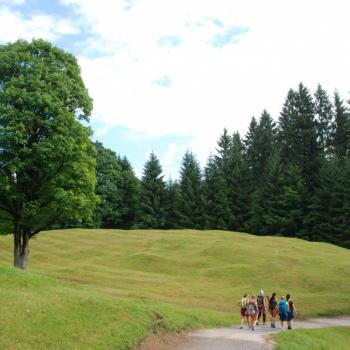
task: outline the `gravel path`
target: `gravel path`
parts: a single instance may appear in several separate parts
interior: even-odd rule
[[[242,330],[237,326],[225,328],[202,330],[196,331],[189,334],[190,338],[190,342],[178,350],[262,350],[269,350],[273,349],[274,344],[269,338],[270,335],[281,331],[281,328],[272,329],[267,325],[265,326],[257,326],[255,331],[249,330],[246,327]],[[350,326],[350,317],[343,317],[339,318],[322,318],[312,319],[305,321],[296,321],[293,328],[317,328],[339,326]]]

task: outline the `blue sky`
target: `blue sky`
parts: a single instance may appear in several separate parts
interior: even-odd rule
[[[94,101],[94,108],[91,120],[94,137],[118,153],[128,157],[139,175],[150,151],[155,151],[161,160],[165,175],[177,176],[181,158],[186,150],[193,150],[203,166],[210,152],[215,152],[215,145],[224,127],[245,134],[250,118],[259,115],[265,107],[276,118],[289,88],[303,81],[313,90],[319,82],[331,92],[336,88],[348,99],[349,86],[346,76],[350,59],[349,23],[348,18],[349,6],[346,0],[293,1],[289,0],[222,0],[210,1],[188,0],[14,0],[0,0],[0,42],[42,37],[75,54],[81,66],[83,78]]]

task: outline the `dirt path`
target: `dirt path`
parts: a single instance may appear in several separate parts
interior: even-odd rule
[[[272,329],[267,325],[265,326],[258,326],[255,331],[249,330],[246,327],[242,330],[237,326],[216,329],[200,330],[193,332],[189,334],[189,341],[184,345],[175,348],[179,350],[259,350],[269,350],[273,349],[274,344],[269,338],[270,335],[281,331],[281,328]],[[317,328],[339,326],[350,326],[350,317],[343,317],[339,318],[322,318],[312,319],[305,321],[296,321],[294,325],[294,329],[301,328]]]

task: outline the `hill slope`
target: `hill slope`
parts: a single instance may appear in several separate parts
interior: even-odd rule
[[[236,321],[238,317],[238,308],[234,303],[245,292],[257,292],[261,287],[269,294],[273,291],[292,294],[303,318],[323,314],[350,313],[350,251],[324,243],[312,243],[294,239],[273,237],[260,237],[244,234],[214,231],[146,231],[90,230],[76,229],[41,233],[31,244],[29,271],[70,282],[68,284],[48,279],[7,269],[0,271],[1,309],[10,299],[9,308],[0,313],[0,331],[7,337],[15,331],[19,338],[18,329],[27,329],[25,334],[36,334],[33,340],[46,336],[40,329],[57,327],[57,336],[68,333],[66,319],[73,321],[71,336],[77,345],[85,339],[94,338],[93,328],[100,334],[110,333],[117,328],[119,333],[101,342],[92,341],[91,348],[109,348],[104,345],[111,341],[119,349],[125,349],[145,335],[154,325],[156,311],[165,317],[165,327],[173,329],[224,324]],[[0,264],[10,267],[12,263],[12,237],[1,237],[0,242]],[[28,307],[27,300],[38,308],[38,312],[24,312]],[[23,328],[16,326],[15,312],[19,312]],[[50,327],[50,318],[62,314],[62,320],[56,319]],[[126,328],[131,327],[129,334],[121,331],[125,322]],[[83,319],[89,324],[81,326],[79,319]],[[0,347],[15,348],[7,345],[0,342]],[[91,345],[84,343],[86,349]]]

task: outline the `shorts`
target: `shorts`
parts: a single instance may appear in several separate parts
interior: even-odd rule
[[[241,312],[241,316],[243,317],[248,316],[247,311],[247,309],[241,309],[240,312]]]
[[[262,306],[258,308],[259,314],[266,314],[266,310],[264,306]]]
[[[253,311],[249,312],[248,310],[247,315],[253,318],[254,318],[259,314],[255,311]]]
[[[294,319],[294,315],[293,311],[288,311],[288,313],[287,320],[290,321]]]
[[[288,317],[288,313],[286,312],[281,312],[283,313],[279,313],[280,319],[282,322],[285,321],[287,321]]]
[[[276,308],[272,310],[271,309],[269,310],[270,314],[272,317],[276,317],[277,313],[278,313],[278,309]]]

